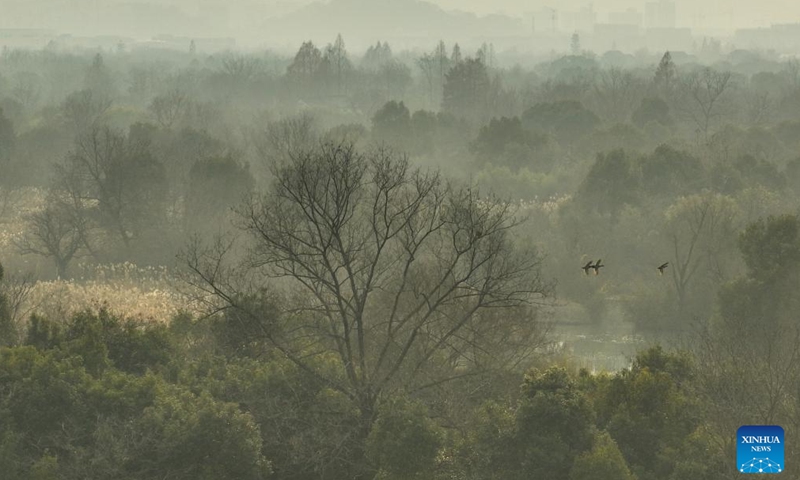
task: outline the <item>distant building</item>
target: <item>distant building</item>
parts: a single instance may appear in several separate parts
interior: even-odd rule
[[[733,40],[734,44],[739,48],[756,49],[773,49],[781,53],[796,53],[800,52],[800,24],[776,24],[768,28],[760,28],[742,29],[736,30]]]
[[[560,26],[563,31],[568,32],[579,32],[577,33],[593,32],[597,20],[597,16],[592,4],[589,4],[574,12],[567,12],[563,14]]]
[[[598,51],[620,50],[634,51],[641,46],[642,40],[642,33],[639,26],[631,24],[597,24],[594,28],[594,33],[591,39],[592,46]]]
[[[544,8],[532,14],[532,29],[534,34],[552,34],[559,31],[559,13],[557,10],[550,8]]]
[[[644,46],[651,51],[689,51],[693,49],[694,39],[690,28],[650,28],[645,30],[645,37]]]
[[[645,4],[645,28],[667,29],[676,27],[676,7],[673,0],[648,0]]]
[[[609,24],[624,25],[633,25],[641,28],[643,20],[642,13],[632,7],[623,12],[613,12],[609,13]]]
[[[40,48],[46,46],[52,41],[56,39],[57,35],[54,31],[43,29],[14,28],[4,28],[0,30],[0,46],[11,48]]]
[[[188,50],[193,40],[197,52],[210,53],[235,49],[237,44],[235,39],[231,38],[193,38],[180,36],[166,35],[157,35],[149,42],[140,43],[140,45],[155,48],[165,48],[177,50]]]

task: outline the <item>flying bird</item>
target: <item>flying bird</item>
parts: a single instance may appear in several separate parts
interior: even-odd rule
[[[670,262],[667,262],[658,267],[659,273],[661,275],[663,275],[665,269],[668,267],[669,263]]]
[[[582,266],[582,270],[584,270],[585,275],[587,275],[589,274],[589,270],[593,268],[592,261],[589,261],[583,268]]]
[[[599,273],[599,269],[604,267],[605,265],[601,265],[602,259],[600,259],[590,268],[593,268],[595,271],[595,275],[598,275]]]

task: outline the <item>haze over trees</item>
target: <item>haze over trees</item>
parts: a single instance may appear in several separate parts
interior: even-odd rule
[[[800,425],[800,332],[796,321],[800,280],[800,66],[768,52],[725,51],[707,46],[697,52],[595,52],[577,33],[557,56],[527,59],[493,46],[439,41],[420,51],[406,51],[381,38],[362,50],[351,46],[346,29],[321,42],[307,39],[288,57],[271,51],[206,53],[192,41],[182,51],[5,49],[0,59],[0,470],[11,478],[461,479],[666,480],[732,478],[735,430],[744,424],[778,424],[792,439]],[[798,450],[787,444],[787,475],[794,475]]]

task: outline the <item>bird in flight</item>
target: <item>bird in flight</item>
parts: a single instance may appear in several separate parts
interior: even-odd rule
[[[595,275],[598,275],[599,273],[599,269],[604,267],[605,265],[601,265],[602,259],[600,259],[590,268],[593,268],[595,271]]]
[[[593,268],[592,261],[589,261],[583,268],[582,266],[582,270],[584,270],[585,275],[587,275],[589,274],[589,270]]]
[[[658,267],[659,273],[661,275],[663,275],[665,269],[668,267],[669,263],[670,262],[667,262]]]

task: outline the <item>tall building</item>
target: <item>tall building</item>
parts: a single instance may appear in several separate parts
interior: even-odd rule
[[[673,0],[648,0],[645,4],[645,28],[676,28],[676,7]]]
[[[634,25],[638,27],[642,27],[642,14],[637,10],[633,8],[630,8],[623,12],[610,12],[608,24],[627,25]]]
[[[533,15],[533,32],[539,34],[549,34],[557,32],[559,29],[559,12],[552,8],[543,8],[534,14]]]
[[[592,4],[588,4],[577,11],[563,13],[561,24],[561,29],[566,32],[592,32],[596,23],[597,16]]]

